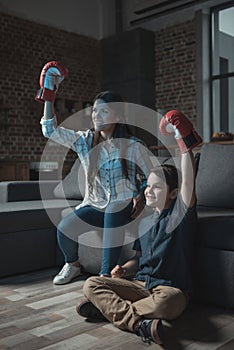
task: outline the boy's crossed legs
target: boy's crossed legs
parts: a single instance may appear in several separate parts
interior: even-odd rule
[[[134,280],[129,280],[121,278],[98,277],[94,276],[89,278],[85,283],[84,288],[84,296],[95,306],[96,312],[100,311],[103,316],[117,327],[122,330],[133,332],[142,337],[143,341],[148,341],[152,340],[158,343],[162,343],[161,339],[157,339],[162,337],[161,330],[162,327],[159,320],[164,319],[170,320],[178,317],[183,312],[187,305],[187,300],[186,296],[180,289],[167,286],[158,286],[149,290],[145,290],[145,282]],[[82,303],[76,307],[78,312],[85,317],[86,315],[79,311],[84,304]],[[153,327],[157,327],[154,331]]]

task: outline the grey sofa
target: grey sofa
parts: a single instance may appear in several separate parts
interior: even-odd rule
[[[84,175],[78,158],[74,163],[70,172],[63,181],[39,181],[26,181],[0,182],[0,278],[16,274],[39,270],[40,269],[64,265],[64,258],[57,243],[56,232],[56,228],[60,220],[77,206],[83,200],[84,182]],[[84,271],[95,274],[99,272],[102,256],[102,231],[97,229],[83,234],[79,239],[79,255],[82,265]],[[126,232],[125,239],[121,253],[119,263],[122,263],[135,254],[132,250],[133,237],[131,237],[130,232]]]
[[[195,295],[198,300],[228,307],[234,307],[234,145],[210,144],[204,144],[201,150],[196,182],[198,217],[197,242],[195,272]]]
[[[57,265],[61,263],[61,255],[56,242],[56,228],[49,218],[48,213],[59,223],[61,212],[67,205],[65,199],[55,199],[53,192],[55,187],[59,183],[56,181],[46,181],[42,184],[47,194],[44,204],[41,199],[40,190],[38,181],[32,181],[30,182],[0,182],[0,277],[17,274],[18,273],[24,273]],[[74,200],[74,205],[78,202]]]
[[[79,166],[78,159],[74,164],[70,172],[62,182],[50,181],[43,181],[40,189],[37,181],[29,182],[0,182],[0,277],[56,266],[63,265],[63,258],[56,241],[56,225],[64,215],[81,201],[84,185],[83,173],[78,172]],[[222,306],[230,308],[234,308],[234,161],[234,145],[204,144],[201,149],[196,179],[197,200],[199,217],[194,262],[194,299],[198,301]],[[100,231],[91,231],[80,238],[80,258],[85,270],[91,273],[97,273],[101,262],[101,245],[102,237]],[[128,258],[134,253],[131,251],[132,241],[131,233],[126,234],[126,240],[121,257],[121,262]],[[48,214],[54,218],[52,223],[49,218]],[[41,192],[45,200],[41,202]]]

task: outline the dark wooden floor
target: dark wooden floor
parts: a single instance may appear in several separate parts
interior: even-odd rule
[[[82,287],[84,283],[85,277],[79,278],[72,283],[62,286],[53,286],[52,279],[57,270],[51,269],[34,273],[6,278],[0,280],[0,349],[32,350],[41,349],[45,350],[50,349],[62,350],[93,349],[121,349],[135,350],[148,348],[157,349],[162,349],[155,344],[149,346],[142,343],[138,337],[131,333],[120,331],[111,324],[107,323],[90,323],[78,316],[75,310],[75,305],[82,296]],[[174,350],[180,349],[193,350],[234,350],[234,317],[233,312],[217,308],[199,305],[192,305],[180,318],[172,322],[164,322],[165,333],[166,337],[165,349]]]

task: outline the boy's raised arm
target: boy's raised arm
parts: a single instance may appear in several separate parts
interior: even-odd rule
[[[192,151],[193,148],[202,142],[202,139],[193,128],[193,125],[187,117],[178,110],[171,110],[164,115],[160,122],[159,128],[161,133],[164,135],[167,135],[173,132],[181,153],[181,167],[182,179],[181,188],[180,192],[183,200],[187,207],[192,207],[194,204],[196,199],[195,194],[195,180],[194,161],[194,157]]]
[[[193,151],[189,151],[181,154],[181,172],[182,176],[181,187],[180,193],[184,203],[185,203],[187,207],[192,207],[195,203],[196,199],[195,190],[195,177],[194,160]]]

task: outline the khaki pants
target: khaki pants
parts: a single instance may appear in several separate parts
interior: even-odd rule
[[[167,286],[158,286],[146,291],[144,287],[145,283],[140,281],[132,281],[120,278],[97,277],[95,276],[86,280],[84,287],[84,294],[102,313],[107,319],[117,327],[123,330],[134,331],[134,326],[141,318],[157,318],[170,320],[178,317],[185,309],[187,305],[187,296],[179,289]]]

